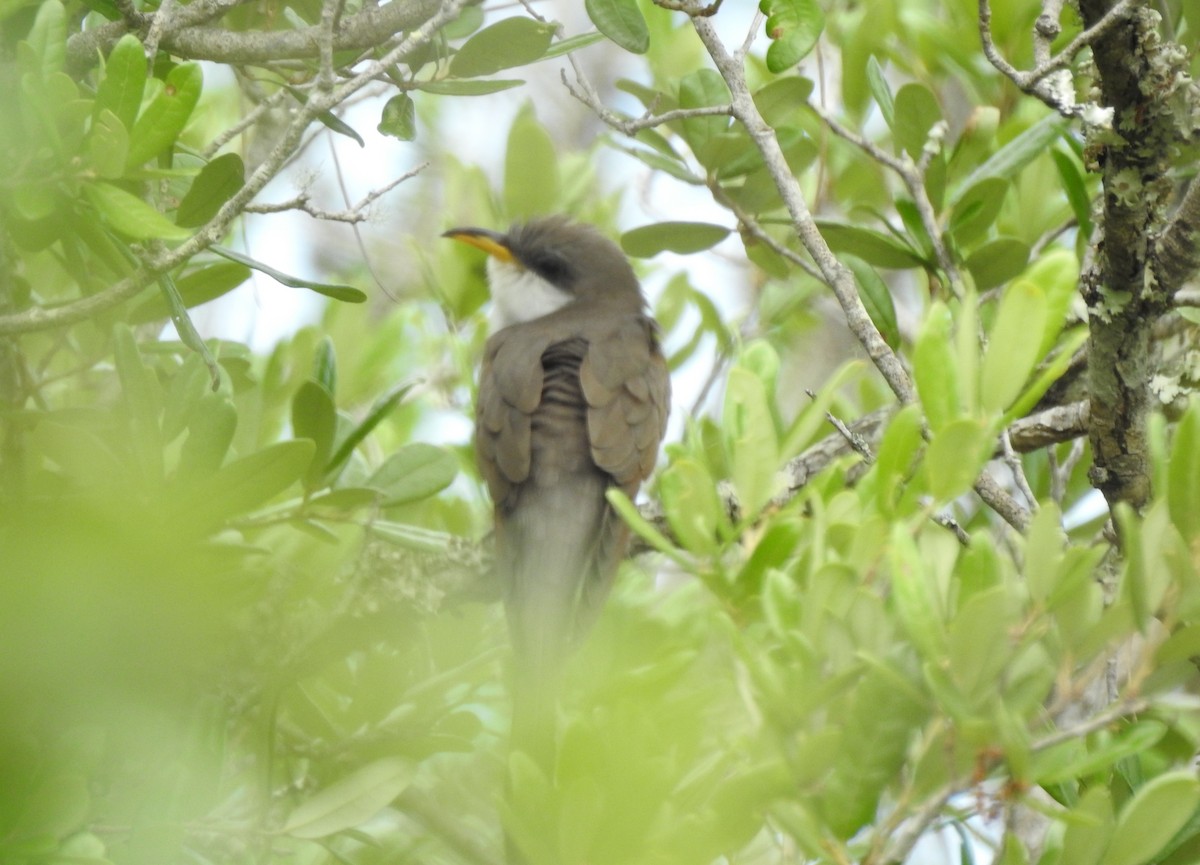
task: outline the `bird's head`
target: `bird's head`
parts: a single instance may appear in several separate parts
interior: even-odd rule
[[[534,320],[576,302],[640,309],[644,303],[636,277],[627,259],[618,246],[591,226],[557,216],[535,220],[514,226],[506,233],[471,227],[452,228],[442,235],[482,249],[489,255],[487,265],[489,285],[493,301],[491,320],[493,331],[518,323]]]

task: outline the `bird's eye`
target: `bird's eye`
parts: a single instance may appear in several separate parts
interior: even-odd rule
[[[556,252],[550,251],[543,251],[534,256],[527,262],[527,266],[548,282],[560,288],[569,289],[574,279],[574,271],[567,259]]]

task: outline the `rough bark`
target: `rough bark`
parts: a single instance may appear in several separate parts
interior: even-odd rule
[[[1131,11],[1093,43],[1093,54],[1100,104],[1113,109],[1112,130],[1095,133],[1088,149],[1103,180],[1103,233],[1093,268],[1083,277],[1082,292],[1089,309],[1088,380],[1090,399],[1090,439],[1095,457],[1090,479],[1112,505],[1122,501],[1140,509],[1151,496],[1146,419],[1151,408],[1149,382],[1155,370],[1152,331],[1155,320],[1169,307],[1171,290],[1157,278],[1153,258],[1155,237],[1164,232],[1170,193],[1170,156],[1175,145],[1190,131],[1191,85],[1181,74],[1184,56],[1178,47],[1160,40],[1158,14],[1140,7]],[[1097,23],[1113,5],[1111,0],[1080,0],[1080,10],[1087,27]]]

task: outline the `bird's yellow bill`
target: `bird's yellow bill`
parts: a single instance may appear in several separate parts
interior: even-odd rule
[[[514,261],[514,257],[510,249],[503,243],[499,234],[485,229],[473,228],[454,228],[444,232],[442,236],[457,240],[480,249],[503,262],[510,263]]]

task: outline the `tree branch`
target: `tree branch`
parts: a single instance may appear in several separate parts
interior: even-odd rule
[[[323,24],[294,30],[238,32],[197,24],[201,11],[211,18],[238,4],[225,1],[206,5],[195,13],[177,16],[163,28],[159,46],[180,57],[239,65],[265,64],[273,61],[315,58],[321,55]],[[344,19],[333,34],[332,47],[334,51],[366,49],[379,45],[397,33],[414,30],[437,15],[444,23],[452,19],[444,15],[447,8],[460,9],[461,3],[439,0],[406,0],[377,6],[365,6],[359,13]],[[96,62],[98,51],[106,53],[123,34],[130,31],[129,23],[114,22],[76,34],[68,40],[68,64],[75,72],[88,68]]]
[[[432,39],[438,30],[456,17],[467,0],[444,0],[439,11],[378,61],[369,64],[364,71],[326,92],[314,92],[286,128],[280,139],[239,190],[224,204],[213,218],[190,238],[168,252],[144,262],[138,270],[104,292],[51,309],[34,308],[20,313],[0,317],[0,335],[30,332],[72,324],[112,308],[133,296],[158,275],[173,269],[221,239],[254,198],[279,171],[294,153],[306,130],[318,115],[332,108],[372,81],[389,66]]]

